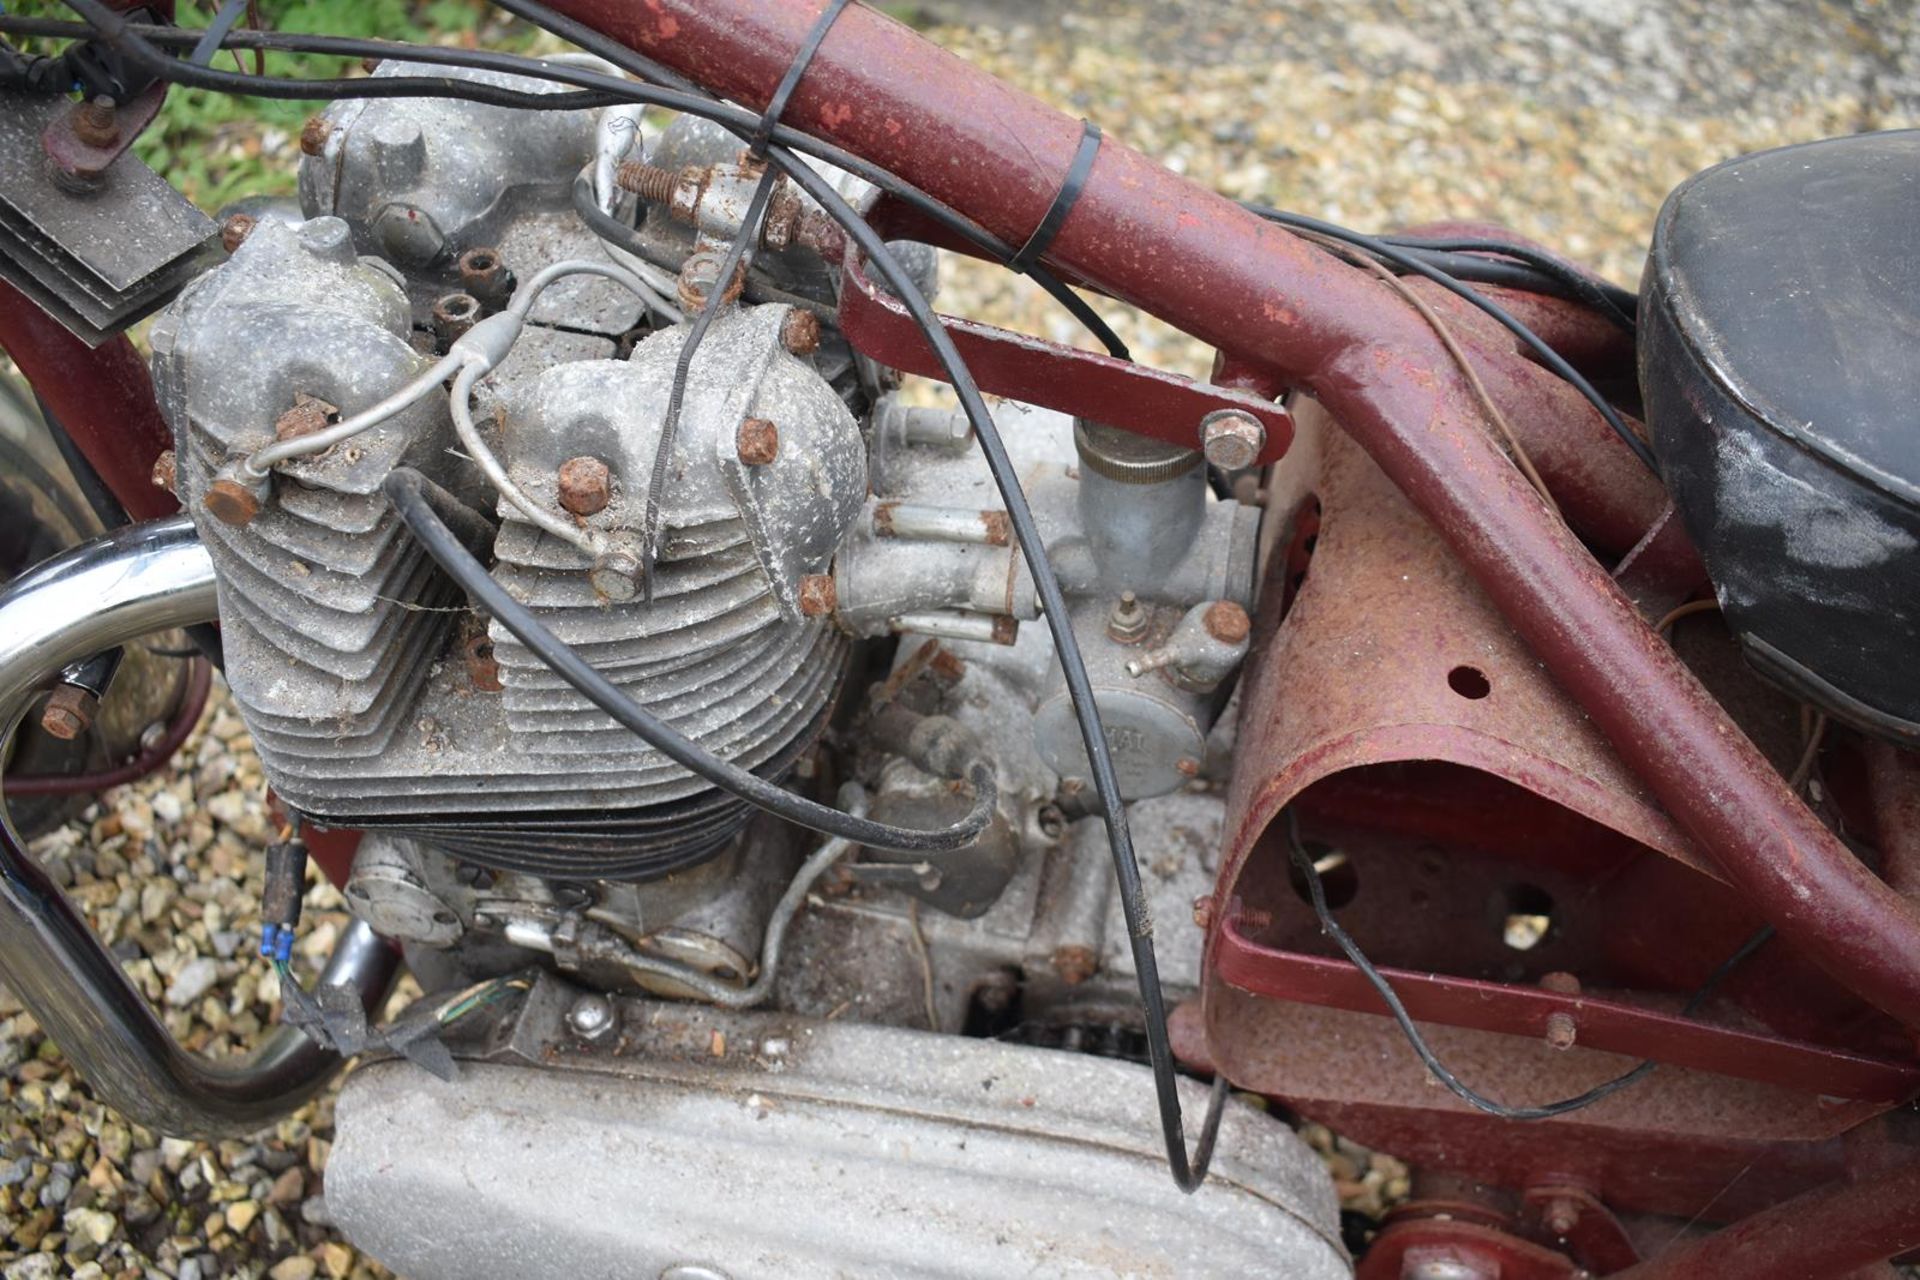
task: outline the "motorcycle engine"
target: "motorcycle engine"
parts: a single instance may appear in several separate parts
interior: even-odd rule
[[[410,537],[380,493],[392,468],[415,467],[497,527],[490,570],[497,581],[635,700],[719,757],[830,799],[830,779],[861,782],[877,819],[929,827],[955,820],[971,800],[868,726],[877,708],[958,719],[990,748],[1001,793],[996,819],[974,845],[934,866],[869,849],[831,888],[865,905],[817,939],[800,927],[779,1002],[824,1011],[860,992],[868,1017],[959,1029],[980,996],[1037,966],[1057,991],[1126,989],[1125,931],[1108,927],[1110,887],[1074,717],[1024,562],[963,415],[904,400],[895,375],[855,354],[833,326],[838,264],[820,256],[817,209],[782,182],[736,305],[723,306],[691,365],[664,475],[651,592],[545,530],[494,489],[460,445],[446,395],[430,395],[352,439],[281,465],[259,502],[222,502],[221,468],[265,445],[323,429],[421,376],[458,337],[552,263],[617,262],[658,286],[652,300],[590,273],[566,276],[541,293],[513,350],[474,388],[473,417],[509,479],[541,509],[630,550],[639,539],[677,361],[760,171],[728,134],[686,118],[648,135],[636,110],[536,113],[434,99],[336,103],[304,133],[300,216],[264,211],[229,260],[185,291],[153,329],[155,381],[177,438],[177,486],[216,564],[228,679],[274,790],[308,824],[366,830],[346,892],[354,912],[408,947],[416,971],[493,974],[538,961],[600,986],[663,986],[584,942],[600,931],[744,984],[803,841],[635,739],[463,599]],[[1225,751],[1215,727],[1247,644],[1259,511],[1215,496],[1199,454],[1009,402],[996,410],[1064,584],[1135,822],[1175,831],[1160,882],[1173,912],[1209,889],[1221,802],[1207,790]],[[923,930],[938,983],[875,974],[885,954],[848,935],[895,925],[922,904],[949,923]],[[635,229],[613,248],[579,212],[580,200]],[[917,270],[932,284],[933,254],[915,247]]]

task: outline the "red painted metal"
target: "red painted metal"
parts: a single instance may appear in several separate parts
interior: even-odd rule
[[[1920,1245],[1920,1162],[1899,1168],[1817,1190],[1745,1219],[1708,1237],[1679,1245],[1619,1274],[1622,1280],[1803,1280],[1810,1277],[1841,1276]]]
[[[1684,1018],[1671,1011],[1586,994],[1564,995],[1536,987],[1482,981],[1382,966],[1381,970],[1416,1021],[1538,1038],[1544,1038],[1549,1017],[1556,1012],[1574,1018],[1580,1046],[1853,1100],[1899,1104],[1920,1091],[1920,1065],[1793,1041],[1765,1033]],[[1216,942],[1213,961],[1221,980],[1256,995],[1356,1011],[1385,1012],[1380,996],[1347,961],[1266,948],[1245,938],[1231,913]]]
[[[172,435],[158,409],[147,366],[124,335],[92,349],[10,285],[0,281],[0,343],[133,520],[155,519],[179,510],[176,498],[153,482],[153,464],[172,444]]]
[[[1565,525],[1553,518],[1485,429],[1469,389],[1424,321],[1366,277],[1110,138],[1048,259],[1213,345],[1260,362],[1318,396],[1446,537],[1515,628],[1703,850],[1790,942],[1869,1000],[1911,1025],[1920,1025],[1920,908],[1893,892],[1820,823],[1647,624]],[[881,164],[1016,243],[1045,216],[1082,135],[1079,122],[969,65],[883,15],[855,6],[834,24],[789,103],[783,118]],[[555,7],[730,98],[764,105],[821,8],[802,0],[559,0]],[[1241,795],[1240,828],[1262,829],[1274,814],[1271,796]]]
[[[1266,444],[1259,461],[1267,464],[1284,455],[1293,438],[1291,413],[1271,400],[1228,387],[1198,383],[1188,378],[965,319],[941,317],[982,390],[1198,449],[1201,421],[1208,413],[1230,409],[1250,414],[1266,425]],[[838,324],[854,349],[888,366],[929,377],[940,377],[940,366],[928,342],[902,304],[875,286],[855,248],[846,256]]]

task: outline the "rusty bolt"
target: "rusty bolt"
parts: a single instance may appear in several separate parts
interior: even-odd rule
[[[802,614],[808,617],[822,617],[831,614],[836,608],[837,600],[834,580],[830,574],[813,574],[802,576],[799,586],[799,603]]]
[[[74,740],[91,728],[98,701],[92,692],[77,685],[63,684],[55,688],[46,700],[41,719],[41,726],[49,735],[62,740]]]
[[[1273,920],[1272,913],[1266,909],[1237,905],[1233,908],[1233,918],[1241,925],[1251,929],[1261,929],[1270,926]]]
[[[678,174],[674,171],[641,162],[624,162],[615,170],[615,182],[622,188],[638,195],[641,199],[654,204],[669,204],[678,181]]]
[[[1176,770],[1185,777],[1190,778],[1197,777],[1201,771],[1201,762],[1191,757],[1182,757],[1176,763]]]
[[[248,525],[259,513],[261,506],[260,498],[251,488],[232,478],[221,478],[211,482],[203,499],[203,504],[209,512],[224,523],[237,527]]]
[[[677,282],[677,295],[684,308],[690,312],[704,307],[709,295],[719,282],[721,268],[725,265],[721,253],[710,250],[700,250],[689,256],[683,263]],[[721,299],[722,303],[731,303],[737,300],[745,284],[744,260],[736,268],[734,275],[722,290]]]
[[[469,634],[463,646],[463,656],[469,684],[475,689],[486,692],[500,692],[503,687],[493,643],[489,634],[483,626]]]
[[[338,411],[336,406],[305,393],[296,393],[294,405],[279,416],[275,423],[276,440],[283,441],[295,439],[314,434],[328,427],[336,418]]]
[[[73,133],[78,140],[91,147],[103,149],[113,146],[119,140],[119,126],[116,101],[111,96],[100,96],[86,101],[74,109],[72,116]]]
[[[1543,990],[1563,995],[1580,995],[1581,985],[1579,979],[1571,973],[1556,971],[1547,973],[1540,978],[1539,984]]]
[[[256,218],[244,213],[237,213],[227,218],[221,229],[221,243],[224,250],[230,254],[236,251],[256,226]]]
[[[1238,645],[1246,641],[1250,633],[1250,620],[1244,609],[1236,603],[1222,600],[1212,603],[1204,615],[1204,622],[1207,633],[1215,640],[1223,644]]]
[[[331,123],[322,115],[314,115],[305,122],[300,135],[299,146],[303,154],[310,156],[318,156],[322,154],[332,129]]]
[[[1222,470],[1230,471],[1243,469],[1254,464],[1266,443],[1266,429],[1260,421],[1243,410],[1225,409],[1211,412],[1203,418],[1201,425],[1202,450],[1208,462]]]
[[[467,333],[480,318],[482,309],[478,299],[468,293],[458,292],[444,295],[435,301],[431,309],[432,328],[442,346],[449,346]]]
[[[775,461],[779,450],[779,436],[776,424],[766,419],[750,417],[743,420],[737,431],[736,442],[737,453],[740,461],[747,466],[765,466]]]
[[[497,306],[505,301],[515,283],[513,273],[506,266],[498,250],[488,247],[469,249],[458,259],[458,269],[463,290],[489,306]]]
[[[1563,1051],[1573,1047],[1577,1037],[1577,1025],[1573,1016],[1565,1011],[1556,1011],[1548,1015],[1545,1030],[1545,1041],[1549,1048]]]
[[[1215,901],[1211,894],[1203,894],[1194,899],[1192,905],[1192,918],[1195,925],[1204,931],[1211,929],[1215,911]]]
[[[809,311],[794,309],[783,319],[780,336],[786,350],[796,356],[809,356],[819,349],[821,338],[821,329],[818,317]]]
[[[1051,957],[1051,963],[1063,982],[1075,987],[1093,976],[1097,969],[1097,958],[1091,949],[1083,945],[1069,944],[1056,948]]]
[[[162,451],[155,460],[151,474],[152,484],[170,492],[175,492],[177,479],[177,460],[175,451],[171,449]]]
[[[611,472],[607,465],[595,457],[583,455],[566,460],[559,468],[557,475],[558,501],[563,508],[578,516],[590,516],[604,510],[611,500]]]
[[[1569,1197],[1559,1196],[1550,1200],[1544,1211],[1543,1223],[1556,1237],[1565,1238],[1577,1227],[1581,1215],[1579,1203]]]

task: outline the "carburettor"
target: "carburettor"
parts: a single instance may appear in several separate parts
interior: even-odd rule
[[[924,770],[900,726],[945,716],[988,747],[1000,793],[994,820],[972,847],[932,860],[864,849],[827,888],[886,926],[923,903],[953,924],[930,929],[928,1020],[956,1029],[984,983],[1062,947],[1071,988],[1100,967],[1102,924],[1086,753],[1022,551],[963,415],[914,403],[894,374],[857,358],[832,325],[837,268],[813,247],[819,211],[782,186],[751,271],[723,283],[718,261],[758,172],[726,134],[684,119],[641,144],[638,113],[526,113],[460,102],[397,99],[337,104],[305,131],[301,217],[263,214],[228,262],[186,291],[154,328],[156,380],[177,438],[178,486],[215,559],[231,686],[276,792],[309,821],[367,829],[347,892],[354,911],[415,950],[415,968],[492,973],[541,957],[594,982],[686,991],[620,965],[621,946],[672,957],[724,982],[746,984],[802,845],[794,832],[640,743],[446,584],[386,506],[380,485],[396,465],[420,469],[471,511],[496,581],[637,702],[719,757],[794,786],[834,776],[861,784],[875,819],[931,829],[972,804],[968,787]],[[1214,496],[1200,454],[1025,405],[1000,403],[998,414],[1071,609],[1127,802],[1167,806],[1188,834],[1219,821],[1206,781],[1220,748],[1214,730],[1248,641],[1258,510]],[[279,464],[263,487],[235,490],[223,480],[261,447],[323,431],[437,369],[436,361],[502,309],[527,318],[509,352],[451,398],[434,389],[353,438]],[[794,1008],[828,1007],[889,961],[802,930],[805,981],[776,996]],[[1203,886],[1209,838],[1183,839],[1174,887]],[[696,356],[683,360],[692,311],[716,288],[724,300]],[[682,394],[669,449],[660,449],[675,384]],[[614,947],[581,944],[594,929],[619,935]],[[918,250],[914,270],[932,286],[931,253]],[[632,209],[631,234],[603,235]]]

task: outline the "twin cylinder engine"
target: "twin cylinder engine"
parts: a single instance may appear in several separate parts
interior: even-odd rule
[[[796,851],[739,801],[638,742],[460,596],[408,535],[380,492],[394,467],[415,467],[493,525],[492,576],[637,702],[716,755],[791,786],[831,775],[865,782],[876,818],[939,827],[967,807],[952,785],[867,739],[858,717],[882,702],[960,719],[990,748],[1002,792],[998,817],[976,847],[933,874],[871,854],[875,884],[971,919],[1090,807],[1078,730],[1020,549],[963,416],[903,400],[896,376],[856,356],[832,326],[838,269],[793,233],[811,206],[782,187],[750,273],[738,281],[687,369],[677,429],[659,466],[657,560],[644,592],[633,579],[677,364],[757,173],[728,136],[684,118],[646,137],[637,112],[527,113],[456,102],[400,99],[336,104],[305,132],[300,214],[265,208],[228,262],[192,285],[154,326],[155,380],[177,439],[176,484],[215,561],[229,682],[276,793],[309,821],[368,830],[348,899],[390,937],[444,949],[468,935],[551,950],[554,921],[582,910],[642,941],[689,919],[726,944],[708,969],[746,972],[769,904],[738,883],[779,884]],[[1129,802],[1181,791],[1219,762],[1210,734],[1246,645],[1259,512],[1213,496],[1200,455],[1011,402],[996,411],[1066,591]],[[649,282],[649,296],[593,274],[566,275],[540,293],[511,352],[474,386],[471,408],[480,436],[522,498],[627,557],[626,576],[530,519],[461,448],[447,394],[433,393],[355,437],[278,466],[257,502],[223,502],[219,483],[238,459],[358,413],[430,370],[449,344],[545,268],[560,262],[615,264]],[[609,217],[638,224],[612,248],[589,223]],[[931,253],[903,245],[931,285]],[[623,163],[640,199],[609,181]]]

